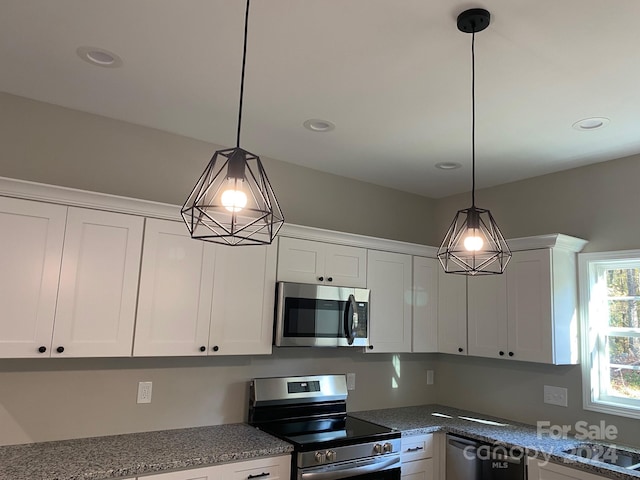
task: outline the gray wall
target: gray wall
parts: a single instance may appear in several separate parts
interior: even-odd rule
[[[0,176],[8,177],[179,205],[185,201],[215,150],[223,147],[152,129],[0,93]],[[288,223],[298,224],[418,243],[428,243],[434,231],[434,201],[427,198],[365,183],[274,160],[263,158],[266,170]],[[258,154],[258,146],[242,145]]]
[[[587,239],[589,243],[583,251],[602,251],[640,248],[640,222],[638,218],[640,166],[640,155],[518,182],[480,191],[477,195],[477,206],[489,208],[507,238],[559,232]],[[533,424],[540,420],[548,420],[555,424],[571,424],[583,420],[597,425],[601,419],[619,428],[619,442],[640,446],[640,420],[589,412],[582,409],[582,379],[580,366],[550,366],[496,360],[440,355],[437,361],[437,394],[438,402],[457,407],[471,409]],[[437,201],[436,222],[441,236],[457,210],[468,206],[470,195],[460,195]],[[543,404],[543,385],[568,387],[568,408]]]
[[[541,419],[564,424],[584,420],[596,423],[600,418],[619,427],[622,442],[638,445],[640,421],[589,413],[581,409],[580,367],[559,367],[442,355],[369,355],[343,350],[293,350],[276,350],[273,356],[226,358],[0,360],[0,444],[4,444],[243,421],[245,414],[247,379],[258,376],[328,372],[357,372],[357,387],[348,400],[350,410],[438,402],[531,423]],[[182,203],[216,146],[166,133],[10,96],[0,94],[0,176],[11,177],[178,204]],[[528,180],[478,192],[478,206],[491,209],[507,237],[559,232],[589,239],[588,251],[639,248],[637,215],[640,157],[633,157]],[[289,222],[427,244],[436,245],[457,209],[468,206],[468,194],[435,201],[266,159],[266,167]],[[566,386],[569,390],[569,408],[548,406],[542,403],[542,385]],[[153,404],[135,404],[137,381],[154,381]],[[436,369],[436,386],[426,386],[425,369]]]
[[[247,405],[247,382],[252,377],[295,374],[355,372],[357,388],[349,397],[350,410],[433,402],[436,387],[427,387],[425,370],[432,363],[428,355],[398,356],[339,350],[276,350],[273,356],[214,358],[0,360],[0,445],[161,429],[245,421]],[[184,201],[217,146],[163,132],[0,93],[0,176],[153,200],[178,205]],[[263,160],[288,222],[426,244],[433,232],[434,200],[331,175],[269,159]],[[137,382],[153,380],[153,402],[149,405],[136,405]]]

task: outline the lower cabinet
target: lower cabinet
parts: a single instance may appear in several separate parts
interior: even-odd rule
[[[433,434],[428,434],[424,435],[419,435],[403,437],[401,447],[401,480],[433,480],[437,479],[436,457],[435,453],[438,449],[434,447],[435,442]]]
[[[528,480],[604,480],[609,478],[589,473],[563,465],[548,462],[537,458],[529,457],[527,462],[528,468]]]
[[[216,465],[213,466],[138,477],[138,480],[245,480],[258,478],[268,480],[290,480],[290,465],[291,459],[290,455],[282,455],[275,457],[270,457],[238,462]]]

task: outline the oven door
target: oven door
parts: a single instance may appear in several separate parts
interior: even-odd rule
[[[368,318],[369,290],[354,288],[279,282],[277,286],[277,309],[274,339],[275,346],[295,346],[336,347],[349,346],[364,347],[368,345]]]
[[[341,479],[362,480],[400,480],[401,476],[400,459],[399,455],[375,457],[369,459],[364,459],[344,462],[325,466],[300,469],[297,472],[296,480],[337,480]]]

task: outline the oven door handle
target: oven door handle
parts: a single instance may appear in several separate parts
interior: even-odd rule
[[[387,469],[392,466],[400,463],[400,456],[396,456],[393,458],[383,462],[378,462],[362,466],[331,471],[323,472],[316,472],[302,473],[299,477],[300,480],[337,480],[379,471]]]
[[[345,309],[343,322],[344,324],[344,330],[345,336],[349,345],[353,344],[355,338],[355,334],[354,330],[358,325],[358,313],[356,300],[354,295],[350,293],[348,300],[348,304]]]

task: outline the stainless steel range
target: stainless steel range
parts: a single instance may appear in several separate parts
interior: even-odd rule
[[[348,478],[354,480],[400,480],[400,468],[401,432],[347,415],[346,410],[347,389],[345,375],[322,375],[314,376],[259,378],[251,381],[250,388],[249,423],[292,444],[294,448],[292,459],[292,480],[335,480]]]

